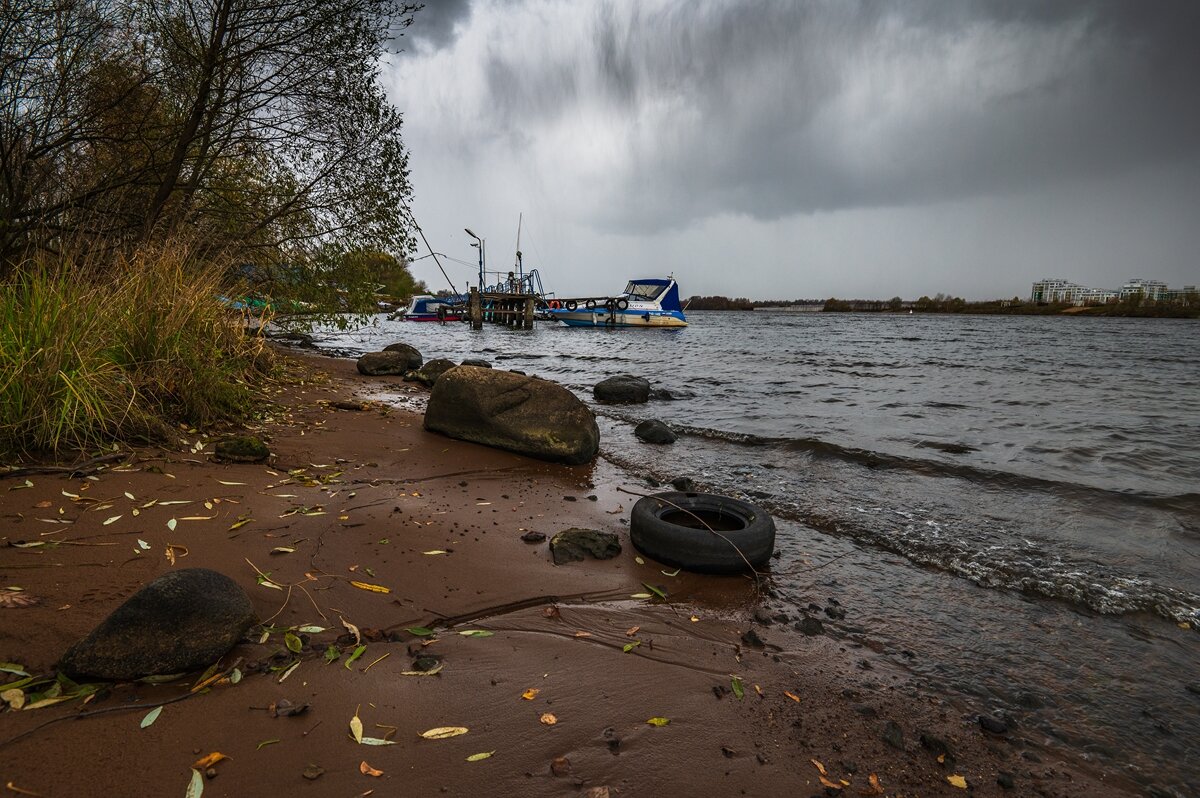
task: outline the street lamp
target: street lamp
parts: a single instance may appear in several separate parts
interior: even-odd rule
[[[469,228],[464,228],[465,232],[477,242],[471,245],[479,249],[479,289],[481,293],[484,287],[485,247],[484,240],[471,231]]]

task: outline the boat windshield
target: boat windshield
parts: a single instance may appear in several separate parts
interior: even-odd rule
[[[649,300],[655,300],[665,289],[666,285],[639,283],[631,280],[627,285],[624,293],[629,296]]]

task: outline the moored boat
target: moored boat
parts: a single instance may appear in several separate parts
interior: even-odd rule
[[[556,300],[551,302],[547,312],[551,317],[571,327],[669,328],[686,327],[687,323],[680,301],[678,285],[673,277],[630,280],[623,293],[615,297],[603,298]]]
[[[396,317],[406,321],[457,321],[464,317],[460,298],[450,297],[437,297],[430,295],[415,295],[405,309],[397,313]],[[444,315],[439,315],[439,309],[445,309]]]

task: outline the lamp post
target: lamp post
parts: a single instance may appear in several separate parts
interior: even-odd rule
[[[485,259],[484,240],[475,234],[468,228],[464,228],[465,232],[477,242],[471,245],[479,249],[479,289],[482,293],[484,287],[485,275]]]

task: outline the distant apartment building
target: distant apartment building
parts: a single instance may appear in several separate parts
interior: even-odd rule
[[[1196,294],[1196,286],[1185,286],[1181,289],[1170,289],[1165,282],[1138,278],[1130,279],[1118,290],[1113,290],[1087,287],[1059,278],[1047,278],[1032,283],[1031,301],[1038,303],[1069,303],[1074,305],[1103,304],[1110,301],[1123,300],[1139,294],[1145,299],[1156,300],[1177,300]]]

